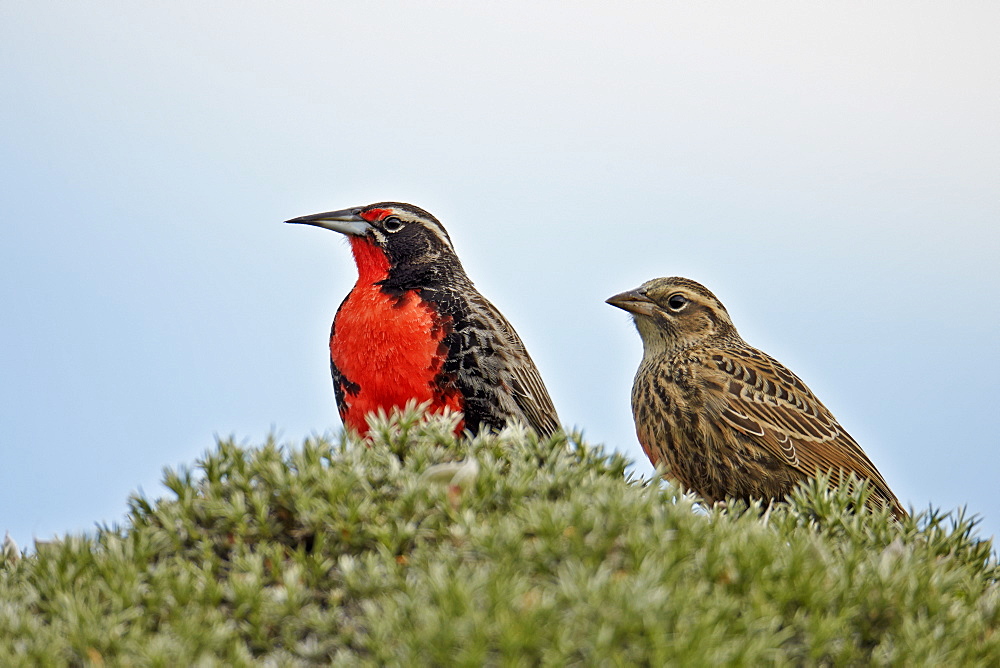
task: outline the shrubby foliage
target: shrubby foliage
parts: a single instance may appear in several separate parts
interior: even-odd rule
[[[190,470],[165,472],[169,499],[133,498],[124,525],[39,546],[35,555],[0,562],[0,665],[276,665],[693,664],[1000,663],[1000,573],[990,543],[976,538],[972,519],[931,510],[898,524],[864,507],[866,489],[829,492],[822,481],[803,487],[789,505],[705,510],[667,485],[625,480],[626,459],[588,445],[577,435],[546,440],[516,430],[456,443],[451,418],[424,419],[413,411],[376,420],[371,444],[313,439],[293,449],[270,442],[253,449],[222,441]],[[459,459],[465,466],[430,468]]]

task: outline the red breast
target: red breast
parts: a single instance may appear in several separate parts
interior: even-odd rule
[[[388,276],[389,262],[382,251],[362,237],[352,237],[350,241],[359,272],[359,279],[338,312],[330,342],[331,360],[336,367],[359,388],[356,394],[347,393],[339,411],[345,424],[363,435],[367,432],[366,414],[381,408],[386,412],[395,407],[403,407],[409,400],[430,401],[432,411],[439,412],[445,409],[462,410],[462,397],[456,388],[439,388],[438,380],[448,351],[442,342],[451,319],[439,314],[412,289],[399,297],[386,294],[377,283]],[[465,427],[459,424],[459,432]]]

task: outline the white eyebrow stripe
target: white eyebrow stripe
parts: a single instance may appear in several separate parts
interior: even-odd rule
[[[452,244],[443,229],[441,225],[433,220],[418,217],[414,219],[421,224],[435,235],[442,244],[449,249],[454,250]]]

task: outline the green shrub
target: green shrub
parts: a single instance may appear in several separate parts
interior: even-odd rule
[[[626,459],[588,445],[577,435],[542,440],[517,430],[455,442],[452,420],[409,412],[376,421],[371,444],[313,439],[294,449],[269,442],[256,449],[222,441],[190,470],[165,472],[169,499],[133,498],[124,525],[39,546],[35,554],[0,564],[0,665],[411,665],[914,664],[1000,664],[1000,573],[990,543],[976,538],[972,519],[930,510],[900,523],[864,507],[865,488],[828,492],[822,480],[802,487],[788,505],[704,509],[669,486],[625,479]],[[450,467],[430,467],[458,459],[467,462],[455,481]]]

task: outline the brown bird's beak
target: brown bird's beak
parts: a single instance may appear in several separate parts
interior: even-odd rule
[[[641,287],[612,296],[607,299],[606,303],[634,314],[641,315],[652,316],[655,303],[651,300],[642,292]]]
[[[360,216],[361,208],[353,208],[342,210],[315,214],[299,217],[284,222],[294,224],[307,224],[338,232],[346,235],[363,236],[372,226]]]

